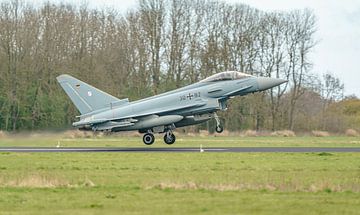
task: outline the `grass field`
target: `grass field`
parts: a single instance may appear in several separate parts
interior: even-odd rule
[[[209,214],[360,214],[360,153],[204,153],[0,153],[0,214]],[[296,137],[292,138],[270,137],[237,138],[226,137],[182,138],[172,147],[187,146],[248,146],[349,146],[360,147],[360,138],[338,137],[315,138],[311,137]],[[67,146],[126,146],[143,147],[140,138],[119,138],[68,140],[42,138],[0,139],[0,146],[53,146],[58,141]],[[162,142],[158,141],[155,146],[165,146]]]

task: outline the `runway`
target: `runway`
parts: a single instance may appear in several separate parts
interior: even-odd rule
[[[360,152],[360,147],[211,147],[207,148],[185,147],[162,148],[154,147],[136,147],[132,148],[118,147],[56,147],[1,147],[0,152],[19,152],[23,153],[36,152],[56,152],[60,153],[69,152],[88,152],[92,153],[99,152],[135,152],[139,153],[166,152],[178,153],[183,152],[220,152],[243,153],[266,153],[277,152],[296,153],[300,153],[335,152]]]

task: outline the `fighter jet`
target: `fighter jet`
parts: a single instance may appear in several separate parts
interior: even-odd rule
[[[242,96],[248,94],[266,90],[286,82],[285,80],[266,77],[257,77],[247,74],[235,71],[228,71],[215,74],[196,83],[174,90],[140,100],[130,102],[128,98],[122,99],[117,98],[69,75],[64,74],[57,77],[59,83],[81,114],[78,121],[71,124],[75,127],[82,130],[87,130],[109,132],[115,132],[136,130],[144,134],[143,141],[147,146],[153,144],[155,140],[154,133],[164,133],[164,142],[169,145],[174,143],[176,138],[173,132],[176,128],[193,125],[205,122],[211,119],[216,119],[216,125],[215,131],[219,133],[223,132],[223,127],[216,112],[227,110],[227,101],[236,96]]]

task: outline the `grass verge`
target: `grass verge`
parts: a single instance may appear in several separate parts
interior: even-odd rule
[[[357,214],[360,209],[360,157],[358,153],[0,153],[0,214],[48,214],[50,210],[52,214],[183,214],[242,214]]]

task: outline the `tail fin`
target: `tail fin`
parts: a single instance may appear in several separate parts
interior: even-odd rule
[[[108,107],[113,103],[121,101],[121,100],[94,87],[73,77],[69,75],[64,74],[57,77],[57,80],[66,93],[70,98],[73,103],[82,115],[88,113],[92,112],[96,110]]]

